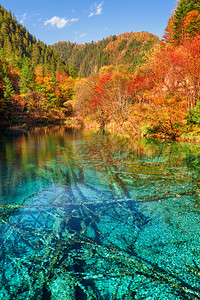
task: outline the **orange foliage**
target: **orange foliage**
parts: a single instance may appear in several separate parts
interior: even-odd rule
[[[130,117],[130,121],[132,122],[134,126],[138,128],[142,128],[143,124],[146,124],[148,128],[148,133],[154,134],[156,136],[163,137],[167,137],[174,138],[180,135],[181,132],[179,127],[185,125],[186,110],[185,99],[177,97],[177,95],[169,97],[166,97],[166,94],[164,92],[156,93],[157,94],[150,93],[146,96],[148,99],[148,104],[142,105],[137,103],[132,109],[132,113]]]
[[[194,36],[199,34],[200,32],[200,15],[199,11],[195,10],[193,10],[188,13],[184,22],[184,28],[186,31],[189,37],[194,37]]]
[[[67,73],[63,71],[61,72],[58,70],[56,70],[56,78],[57,82],[62,83],[60,84],[64,84],[67,80],[69,77]]]
[[[173,17],[172,15],[168,21],[167,27],[166,27],[164,35],[162,41],[165,43],[169,43],[173,41],[173,37],[174,31],[173,26],[174,20],[174,16]]]

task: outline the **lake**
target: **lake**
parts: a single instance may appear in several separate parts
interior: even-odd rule
[[[129,299],[200,299],[200,144],[150,140],[146,139],[131,141],[109,134],[103,134],[99,132],[70,130],[64,127],[53,127],[51,128],[37,128],[21,135],[1,134],[0,141],[0,299],[24,299],[79,300],[100,299],[106,300]]]

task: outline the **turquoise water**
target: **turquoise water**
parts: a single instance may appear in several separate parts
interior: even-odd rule
[[[34,129],[25,135],[11,136],[1,134],[0,141],[0,299],[56,299],[79,300],[100,299],[106,300],[131,299],[200,299],[200,144],[191,144],[145,140],[129,142],[110,135],[104,135],[87,131],[70,131],[64,128],[65,127]]]

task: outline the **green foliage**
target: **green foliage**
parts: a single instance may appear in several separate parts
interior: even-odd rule
[[[21,67],[23,63],[20,61],[27,57],[34,68],[39,64],[44,64],[47,68],[51,69],[52,65],[55,65],[57,69],[61,68],[67,71],[68,67],[63,59],[60,58],[57,52],[52,49],[52,47],[48,46],[42,42],[36,40],[36,38],[29,33],[26,28],[19,24],[14,16],[0,5],[0,42],[1,48],[4,52],[5,58],[6,56],[9,60],[12,54],[12,60]]]
[[[75,65],[72,65],[69,69],[69,76],[70,76],[74,79],[76,79],[78,77],[77,73],[77,69]]]
[[[7,103],[10,99],[11,99],[14,94],[14,89],[9,77],[9,74],[7,65],[5,60],[2,60],[0,66],[0,73],[2,90],[1,97],[2,95]]]
[[[0,5],[0,46],[1,44],[0,54],[0,118],[5,126],[18,124],[18,120],[23,117],[25,122],[35,122],[48,119],[58,119],[63,118],[64,112],[59,110],[63,105],[66,100],[64,92],[62,94],[62,87],[68,80],[68,73],[69,69],[67,64],[51,46],[49,46],[38,40],[28,32],[26,28],[19,24],[14,16],[11,12],[6,10]],[[57,73],[58,75],[59,84],[57,81]]]
[[[75,43],[65,42],[61,42],[57,43],[52,46],[68,64],[71,68],[74,64],[78,71],[79,77],[87,77],[90,75],[98,72],[100,68],[104,66],[124,64],[126,67],[126,69],[132,72],[134,68],[143,61],[139,58],[144,56],[144,54],[150,50],[154,44],[159,43],[159,39],[152,34],[145,32],[132,32],[128,33],[124,33],[117,36],[111,36],[96,43],[87,43],[84,45],[80,45]]]
[[[20,94],[25,94],[30,91],[33,91],[34,87],[34,81],[32,73],[32,69],[30,65],[29,64],[28,60],[25,60],[24,64],[21,71],[21,75],[20,90]]]
[[[188,124],[200,124],[200,102],[198,102],[196,107],[192,109],[191,108],[188,112],[188,116],[186,118]]]
[[[14,16],[0,5],[0,114],[9,119],[10,115],[25,113],[30,118],[40,120],[58,114],[58,119],[73,115],[74,109],[82,119],[86,117],[99,123],[102,128],[109,122],[114,122],[120,129],[131,130],[136,134],[140,131],[144,135],[158,136],[176,138],[190,127],[195,128],[200,125],[200,104],[187,112],[188,107],[194,107],[199,95],[199,28],[196,24],[200,17],[200,0],[196,1],[181,0],[179,3],[174,17],[169,25],[174,24],[175,32],[174,38],[181,38],[184,30],[187,35],[181,46],[175,43],[161,48],[159,38],[147,32],[125,33],[116,36],[112,36],[96,43],[94,42],[83,45],[67,42],[59,42],[51,47],[35,39],[22,25],[18,24]],[[168,41],[172,40],[172,32],[168,29]],[[195,31],[195,39],[189,40]],[[87,81],[79,77],[88,77]],[[190,89],[195,92],[189,94]],[[195,133],[200,131],[195,129]]]
[[[126,47],[127,41],[124,39],[119,45],[117,48],[118,51],[121,51]]]
[[[178,4],[177,8],[175,12],[173,25],[174,29],[174,39],[177,40],[181,40],[184,36],[184,21],[187,15],[190,11],[196,10],[200,12],[200,0],[180,0]]]
[[[127,49],[131,51],[135,50],[133,51],[135,51],[139,49],[141,47],[142,43],[140,40],[139,42],[137,38],[133,38],[129,44],[128,45]]]
[[[14,94],[14,90],[12,85],[8,77],[4,77],[3,81],[4,93],[4,97],[6,100],[10,100],[10,99]]]

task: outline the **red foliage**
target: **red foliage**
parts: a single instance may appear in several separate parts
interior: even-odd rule
[[[69,77],[67,73],[63,71],[61,72],[58,70],[56,70],[56,78],[57,82],[62,83],[60,84],[64,84],[68,78]]]
[[[174,30],[173,27],[174,20],[174,16],[170,16],[172,17],[168,20],[167,28],[166,26],[165,32],[163,37],[162,42],[167,43],[169,43],[173,41]]]
[[[113,74],[111,73],[109,73],[100,78],[99,79],[97,85],[95,85],[94,90],[93,99],[92,97],[91,104],[92,108],[100,108],[100,106],[102,110],[105,110],[108,104],[110,99],[109,92],[109,86],[110,86]]]

